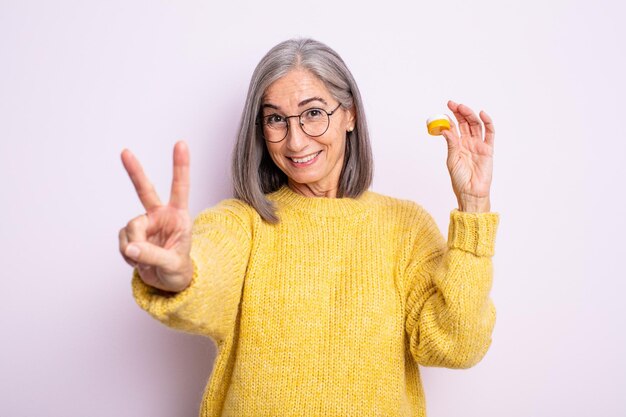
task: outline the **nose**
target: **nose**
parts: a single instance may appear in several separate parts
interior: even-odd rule
[[[287,137],[285,138],[287,147],[289,151],[294,152],[298,152],[304,150],[308,146],[309,138],[303,130],[299,123],[299,120],[296,119],[288,124],[288,128]]]

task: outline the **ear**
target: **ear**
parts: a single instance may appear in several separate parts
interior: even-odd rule
[[[346,131],[351,132],[356,128],[356,110],[354,104],[351,108],[346,110],[347,114],[346,125]]]

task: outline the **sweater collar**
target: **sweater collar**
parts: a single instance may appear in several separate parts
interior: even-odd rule
[[[370,191],[366,191],[357,198],[339,198],[317,197],[307,197],[294,192],[287,185],[283,185],[280,189],[267,195],[269,199],[276,202],[279,209],[290,208],[314,215],[326,217],[345,217],[361,213],[368,207],[373,195]]]

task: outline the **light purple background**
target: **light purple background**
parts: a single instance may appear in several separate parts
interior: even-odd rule
[[[626,416],[625,203],[624,60],[624,7],[622,1],[500,1],[364,2],[225,1],[0,1],[0,243],[2,299],[0,303],[0,416],[36,416],[195,416],[216,353],[210,340],[170,331],[136,307],[130,292],[130,270],[118,253],[117,230],[143,211],[119,159],[124,146],[136,153],[164,200],[169,196],[172,146],[179,139],[188,140],[192,159],[191,215],[230,195],[229,158],[249,79],[256,63],[271,46],[291,36],[311,36],[327,43],[342,55],[360,84],[371,129],[376,166],[374,191],[417,201],[432,213],[446,237],[450,210],[456,205],[445,163],[447,150],[444,138],[427,136],[424,123],[429,114],[445,112],[448,98],[491,113],[497,130],[491,208],[502,215],[494,260],[495,279],[492,295],[499,311],[492,347],[482,362],[471,370],[422,369],[430,417],[485,416]]]

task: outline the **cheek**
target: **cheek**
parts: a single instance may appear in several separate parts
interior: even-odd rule
[[[268,145],[267,150],[270,156],[274,163],[278,166],[282,166],[283,160],[282,162],[280,147],[274,146],[269,146]]]
[[[331,151],[336,158],[336,159],[340,159],[345,153],[346,142],[345,131],[341,130],[333,132],[332,140],[330,138],[327,146]]]

